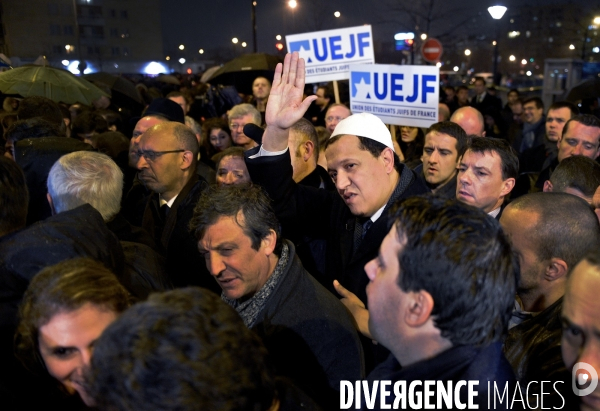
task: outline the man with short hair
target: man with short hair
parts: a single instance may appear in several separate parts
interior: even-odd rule
[[[480,113],[484,113],[491,109],[495,112],[499,112],[501,109],[501,101],[496,97],[489,93],[487,89],[485,79],[482,77],[475,77],[474,87],[476,94],[471,100],[471,106],[478,110]]]
[[[459,126],[452,122],[441,122],[433,124],[426,132],[422,158],[422,163],[415,170],[419,177],[424,179],[427,186],[432,192],[445,198],[456,198],[456,180],[458,161],[465,149],[467,144],[467,136],[464,130]]]
[[[481,209],[496,219],[500,218],[505,198],[507,198],[514,186],[518,173],[518,159],[513,149],[503,140],[488,138],[474,138],[469,143],[458,167],[456,199]]]
[[[563,192],[577,196],[584,199],[591,205],[593,197],[596,190],[600,185],[600,164],[589,158],[582,156],[573,156],[566,158],[560,162],[552,174],[549,180],[544,183],[544,192]]]
[[[339,103],[335,103],[330,105],[326,113],[325,118],[325,125],[329,133],[333,133],[335,128],[340,121],[348,117],[352,114],[350,110],[343,104]]]
[[[264,119],[266,106],[268,98],[271,88],[271,82],[266,78],[261,76],[256,78],[253,82],[252,86],[253,100],[253,104],[257,109],[261,115],[261,122],[260,126],[264,124]]]
[[[326,127],[326,122],[325,120],[328,109],[332,103],[334,97],[331,92],[328,88],[324,86],[317,87],[315,105],[319,110],[315,110],[316,114],[315,116],[311,118],[311,121],[315,127],[318,126],[322,126]]]
[[[40,96],[30,96],[21,100],[17,114],[18,120],[25,120],[37,117],[41,117],[58,127],[61,132],[60,136],[66,136],[66,125],[63,119],[63,116],[58,103],[46,97]]]
[[[567,368],[572,374],[573,388],[582,389],[589,387],[587,381],[593,381],[588,369],[581,367],[582,365],[592,367],[597,373],[600,368],[600,350],[598,330],[600,326],[600,318],[597,314],[600,309],[600,300],[597,293],[600,288],[600,256],[597,249],[588,254],[574,269],[567,282],[562,313],[563,334],[562,341],[562,357]],[[600,410],[600,386],[596,386],[590,394],[579,397],[581,410]],[[573,366],[580,364],[579,371]]]
[[[544,144],[545,132],[544,106],[542,100],[538,97],[532,97],[527,99],[523,102],[524,118],[523,128],[520,134],[516,135],[515,139],[513,143],[513,147],[518,153],[522,153],[529,149],[534,148]]]
[[[172,282],[177,287],[192,285],[204,286],[217,292],[217,288],[206,271],[196,272],[197,267],[202,267],[202,259],[197,250],[196,243],[188,230],[188,224],[192,216],[194,206],[200,195],[208,186],[207,182],[196,173],[197,156],[199,147],[193,131],[185,125],[174,122],[165,122],[154,126],[144,132],[141,136],[137,153],[138,161],[136,165],[139,179],[152,193],[147,197],[141,226],[149,232],[166,256],[166,268]]]
[[[148,300],[136,304],[125,312],[103,332],[101,337],[94,343],[94,354],[91,360],[90,390],[99,409],[109,409],[114,411],[147,410],[223,410],[223,404],[236,404],[240,410],[269,410],[279,403],[283,411],[288,404],[309,411],[317,408],[313,401],[284,379],[277,377],[268,361],[267,351],[257,335],[245,327],[237,312],[217,296],[202,289],[190,287],[152,295]],[[127,379],[128,384],[113,384]]]
[[[230,131],[231,129],[231,136],[234,144],[243,147],[245,151],[255,147],[259,144],[258,143],[244,134],[243,129],[246,124],[251,123],[260,126],[262,122],[260,113],[253,105],[244,103],[235,106],[228,112]]]
[[[457,108],[468,106],[469,106],[469,88],[463,85],[462,85],[457,88],[456,98],[457,100]]]
[[[560,101],[552,104],[548,110],[545,123],[545,128],[546,134],[542,144],[524,151],[520,156],[520,173],[527,172],[539,172],[555,162],[557,157],[557,143],[561,136],[564,126],[568,120],[579,113],[577,106],[572,103],[565,101]]]
[[[398,201],[391,212],[392,228],[383,240],[377,257],[364,266],[369,280],[367,291],[369,305],[368,326],[370,333],[377,342],[390,349],[392,355],[368,375],[369,387],[375,381],[404,381],[413,388],[412,381],[479,381],[473,388],[477,393],[473,401],[481,409],[488,409],[488,395],[493,395],[489,382],[494,381],[498,387],[512,386],[514,375],[502,352],[501,344],[510,316],[519,266],[514,262],[509,244],[498,223],[480,211],[456,201],[443,199],[435,196],[418,196]],[[380,397],[382,391],[378,389],[373,409],[387,409],[396,396]],[[431,404],[443,402],[438,391],[432,390]],[[466,402],[466,388],[454,390],[462,402]],[[416,395],[426,395],[423,383],[415,386]],[[508,404],[498,404],[499,408],[510,409]]]
[[[180,91],[173,91],[169,93],[168,93],[166,97],[168,99],[178,104],[182,109],[185,116],[187,116],[188,113],[190,109],[190,104],[189,100],[190,100],[187,94]]]
[[[595,116],[588,114],[581,114],[571,118],[564,126],[562,135],[558,142],[558,162],[570,156],[577,155],[582,155],[595,160],[600,154],[600,120]]]
[[[239,313],[245,325],[261,337],[279,374],[289,378],[326,409],[335,407],[339,399],[340,380],[358,380],[364,373],[361,345],[351,318],[341,303],[306,272],[296,254],[293,243],[282,239],[278,221],[270,205],[270,201],[260,187],[235,185],[209,189],[199,198],[190,227],[198,241],[198,248],[205,259],[206,266],[222,290],[222,298]]]
[[[485,137],[485,124],[483,116],[480,111],[472,107],[466,106],[458,109],[454,112],[450,119],[450,121],[457,124],[463,128],[467,135],[479,137]]]
[[[500,220],[504,231],[511,241],[513,249],[520,262],[520,274],[517,289],[517,300],[511,328],[504,346],[504,351],[515,372],[520,383],[525,386],[532,381],[564,381],[544,396],[544,407],[562,408],[563,397],[567,397],[570,392],[569,375],[562,362],[560,347],[562,330],[561,313],[565,288],[569,274],[578,261],[589,251],[600,247],[600,225],[596,216],[585,202],[574,196],[563,193],[534,193],[520,197],[509,204],[504,211]],[[533,398],[536,394],[541,398],[542,387],[535,383],[528,395]]]
[[[318,188],[324,188],[330,190],[334,190],[335,188],[327,171],[317,164],[319,148],[318,136],[314,127],[308,120],[301,118],[290,128],[288,145],[290,152],[293,171],[293,179],[296,183],[310,186]]]
[[[47,137],[56,137],[61,135],[61,131],[59,127],[45,119],[41,117],[35,117],[25,120],[19,120],[14,123],[4,132],[5,146],[4,156],[14,160],[14,147],[17,142],[25,139]]]

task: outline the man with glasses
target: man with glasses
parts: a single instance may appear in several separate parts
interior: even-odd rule
[[[326,113],[325,120],[327,130],[332,134],[335,128],[340,121],[350,116],[351,114],[350,110],[344,104],[338,103],[330,105]]]
[[[230,130],[232,139],[235,145],[243,147],[246,151],[258,145],[257,143],[249,137],[245,135],[243,129],[246,124],[251,123],[261,126],[262,121],[261,116],[258,110],[250,104],[240,104],[233,107],[228,113]]]
[[[163,122],[148,129],[141,136],[136,154],[138,159],[136,166],[139,180],[153,193],[148,197],[143,215],[142,225],[153,237],[166,256],[166,270],[174,286],[179,287],[194,285],[208,288],[214,291],[220,291],[206,269],[204,262],[197,249],[197,243],[188,231],[188,225],[193,213],[194,207],[201,193],[208,187],[208,183],[196,173],[198,148],[196,136],[190,128],[177,122]]]

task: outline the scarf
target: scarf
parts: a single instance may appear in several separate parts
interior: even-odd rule
[[[284,243],[282,247],[281,255],[274,271],[262,288],[252,297],[241,304],[238,300],[226,298],[224,294],[221,295],[222,300],[235,309],[238,313],[247,327],[252,328],[255,323],[258,316],[264,308],[266,303],[282,277],[289,259],[289,249],[288,245]]]

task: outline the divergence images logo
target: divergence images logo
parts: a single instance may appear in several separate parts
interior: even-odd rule
[[[592,393],[596,388],[598,384],[598,375],[595,369],[590,364],[583,362],[578,362],[573,366],[572,373],[572,389],[576,396],[586,396]]]

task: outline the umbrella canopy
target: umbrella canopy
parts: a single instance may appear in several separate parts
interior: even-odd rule
[[[51,67],[43,66],[24,66],[0,73],[0,91],[6,94],[17,94],[24,97],[33,96],[43,96],[57,102],[63,102],[68,104],[79,103],[91,105],[93,101],[103,96],[111,97],[85,79],[79,78],[68,71]]]
[[[179,79],[172,75],[162,74],[157,77],[156,80],[157,81],[169,84],[178,85],[182,84],[181,83]]]
[[[262,76],[270,80],[272,79],[276,65],[283,60],[279,57],[263,53],[254,53],[241,56],[230,61],[217,70],[209,80],[210,83],[228,85],[234,85],[238,91],[247,94],[252,94],[252,83],[256,77]]]
[[[566,100],[575,103],[581,100],[589,98],[600,98],[600,78],[597,77],[584,80],[572,88],[569,92],[567,96]]]
[[[94,82],[100,82],[106,84],[110,88],[113,93],[118,93],[140,104],[144,104],[139,91],[132,82],[125,78],[102,72],[88,74],[83,76],[86,80]]]
[[[221,68],[221,66],[215,66],[206,70],[201,77],[200,82],[205,83],[209,81],[209,80],[215,72]]]

